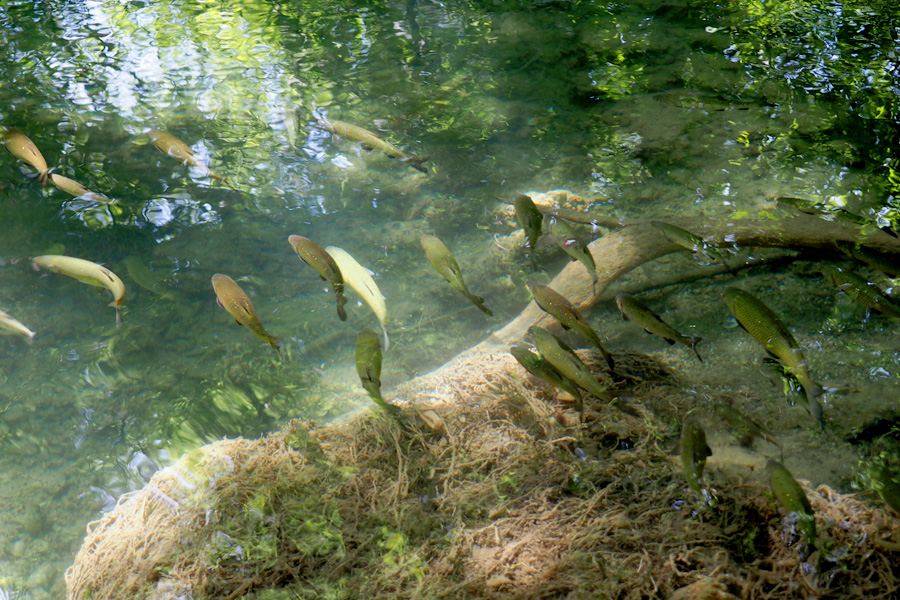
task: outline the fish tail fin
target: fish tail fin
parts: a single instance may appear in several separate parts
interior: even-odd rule
[[[598,345],[598,347],[609,368],[611,374],[615,374],[615,362],[613,358],[606,349]]]
[[[812,380],[809,391],[808,389],[806,394],[810,397],[818,397],[824,393],[824,388],[819,384],[813,381]]]
[[[691,348],[697,357],[701,361],[699,362],[704,362],[702,358],[697,349],[697,345],[702,341],[701,337],[694,336],[690,338],[690,342]]]
[[[389,339],[388,332],[383,322],[381,326],[382,328],[384,339],[384,351],[387,351],[389,347]]]
[[[227,177],[221,176],[216,174],[211,171],[208,171],[208,176],[214,179],[221,181],[225,185],[234,191],[238,191],[237,189],[230,181]]]
[[[266,340],[273,348],[280,357],[281,355],[283,345],[283,341],[279,338],[271,336],[268,336]]]
[[[468,296],[471,302],[480,310],[489,316],[493,316],[493,312],[484,305],[484,298],[473,294],[469,294]]]
[[[423,173],[427,173],[429,171],[421,164],[429,160],[430,156],[425,156],[413,155],[405,158],[402,160],[417,170]]]
[[[343,305],[343,303],[338,302],[337,307],[337,312],[339,317],[341,321],[346,321],[347,319],[347,315]]]
[[[116,326],[120,328],[122,321],[121,319],[119,302],[120,301],[114,300],[107,306],[113,307],[116,312]]]
[[[817,401],[815,397],[808,396],[807,408],[811,416],[816,420],[820,427],[824,430],[824,421],[822,408],[818,401]]]

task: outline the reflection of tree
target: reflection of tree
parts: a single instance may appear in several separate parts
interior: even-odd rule
[[[793,0],[775,3],[752,0],[743,4],[744,10],[735,14],[734,45],[729,50],[732,56],[743,64],[752,79],[751,88],[761,94],[769,94],[775,89],[771,82],[787,83],[797,96],[793,98],[769,98],[785,104],[825,103],[835,118],[834,126],[824,134],[831,140],[843,138],[853,143],[853,151],[836,158],[852,166],[874,168],[887,176],[879,189],[869,190],[881,200],[888,194],[897,197],[900,192],[900,156],[897,152],[897,126],[900,121],[900,98],[896,92],[900,79],[896,61],[895,3],[889,1],[832,3],[822,0]]]

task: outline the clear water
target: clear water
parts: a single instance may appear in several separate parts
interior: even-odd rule
[[[19,589],[36,599],[61,596],[63,575],[82,539],[85,526],[182,450],[225,436],[256,436],[295,416],[325,421],[364,404],[351,361],[356,334],[377,321],[350,291],[349,322],[337,320],[330,291],[287,245],[290,233],[344,248],[373,271],[387,301],[392,345],[384,360],[386,388],[438,366],[517,314],[529,299],[523,281],[533,276],[527,262],[484,260],[486,251],[516,228],[499,201],[529,190],[567,188],[619,216],[656,218],[680,214],[757,214],[771,195],[803,196],[892,222],[896,189],[897,76],[889,13],[874,5],[747,2],[737,6],[698,2],[434,2],[93,1],[40,3],[9,0],[0,4],[0,123],[28,134],[56,172],[119,200],[112,208],[72,199],[51,187],[42,189],[32,171],[4,152],[0,156],[0,307],[38,333],[33,343],[0,337],[0,599]],[[621,324],[607,304],[593,314],[614,349],[639,349],[662,356],[702,390],[772,398],[756,417],[797,433],[793,465],[798,476],[846,487],[859,456],[853,449],[823,467],[816,454],[829,442],[811,432],[803,414],[788,408],[754,371],[760,348],[731,328],[715,281],[646,296],[672,324],[705,337],[705,364]],[[890,323],[843,302],[802,266],[745,281],[783,314],[807,349],[818,376],[861,391],[835,400],[827,415],[848,424],[896,407],[894,381],[899,360]],[[128,290],[121,327],[116,328],[108,294],[61,276],[31,270],[29,256],[61,252],[103,263],[122,277]],[[287,341],[283,359],[217,307],[209,277],[228,273],[248,292],[266,329]],[[470,306],[431,270],[418,242],[422,232],[437,233],[455,253],[472,288],[495,310],[491,320]],[[428,175],[316,127],[320,117],[337,118],[377,131],[409,152],[430,155]],[[163,128],[190,145],[216,172],[232,179],[236,192],[158,152],[145,134]],[[567,262],[547,252],[539,263],[548,278]],[[664,262],[663,271],[683,268],[687,257]]]

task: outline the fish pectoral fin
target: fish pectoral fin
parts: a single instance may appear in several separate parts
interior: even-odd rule
[[[675,344],[675,340],[674,339],[664,338],[669,345],[673,345]]]
[[[363,149],[370,152],[374,150],[374,146],[365,142],[362,142],[361,145],[362,149]]]

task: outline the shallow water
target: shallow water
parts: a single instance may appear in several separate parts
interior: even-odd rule
[[[768,195],[799,196],[848,208],[886,224],[894,218],[897,101],[887,14],[872,8],[805,3],[783,13],[763,3],[747,3],[746,11],[703,3],[416,2],[399,3],[130,2],[6,3],[0,7],[6,50],[0,60],[0,123],[28,134],[55,170],[119,201],[111,207],[71,198],[51,187],[42,189],[32,170],[5,153],[0,158],[0,307],[38,333],[33,343],[0,336],[0,591],[26,590],[31,598],[55,597],[87,524],[182,450],[225,436],[256,436],[295,416],[324,421],[366,404],[351,363],[356,332],[378,322],[350,290],[347,324],[337,320],[332,293],[286,244],[292,233],[344,248],[370,269],[387,300],[392,345],[385,357],[385,388],[433,368],[517,315],[529,298],[523,282],[534,275],[524,255],[505,263],[478,259],[516,228],[499,198],[563,187],[596,202],[595,210],[627,217],[772,213]],[[801,409],[788,407],[755,370],[762,351],[729,321],[718,280],[648,294],[644,299],[684,332],[704,336],[702,365],[682,346],[671,347],[620,322],[609,303],[592,313],[612,349],[644,350],[668,360],[697,390],[772,400],[753,414],[794,441],[789,466],[801,477],[849,489],[861,452],[839,441],[851,426],[897,410],[894,389],[898,358],[890,321],[846,303],[803,262],[777,272],[759,271],[744,281],[790,323],[821,380],[860,391],[831,398],[825,415],[842,425],[830,439],[816,434]],[[107,294],[62,276],[31,270],[29,256],[60,252],[103,263],[121,276],[128,290],[119,329]],[[210,276],[228,273],[248,292],[265,327],[286,342],[283,358],[216,307]],[[440,236],[458,258],[471,288],[495,311],[491,319],[470,306],[429,267],[418,241],[425,231]],[[318,118],[341,119],[378,132],[410,153],[430,155],[426,174],[318,128]],[[145,133],[163,128],[188,144],[214,171],[235,183],[235,191],[157,151]],[[538,278],[550,279],[567,261],[547,248],[540,256]],[[660,263],[660,275],[682,270],[692,260],[682,255]]]

